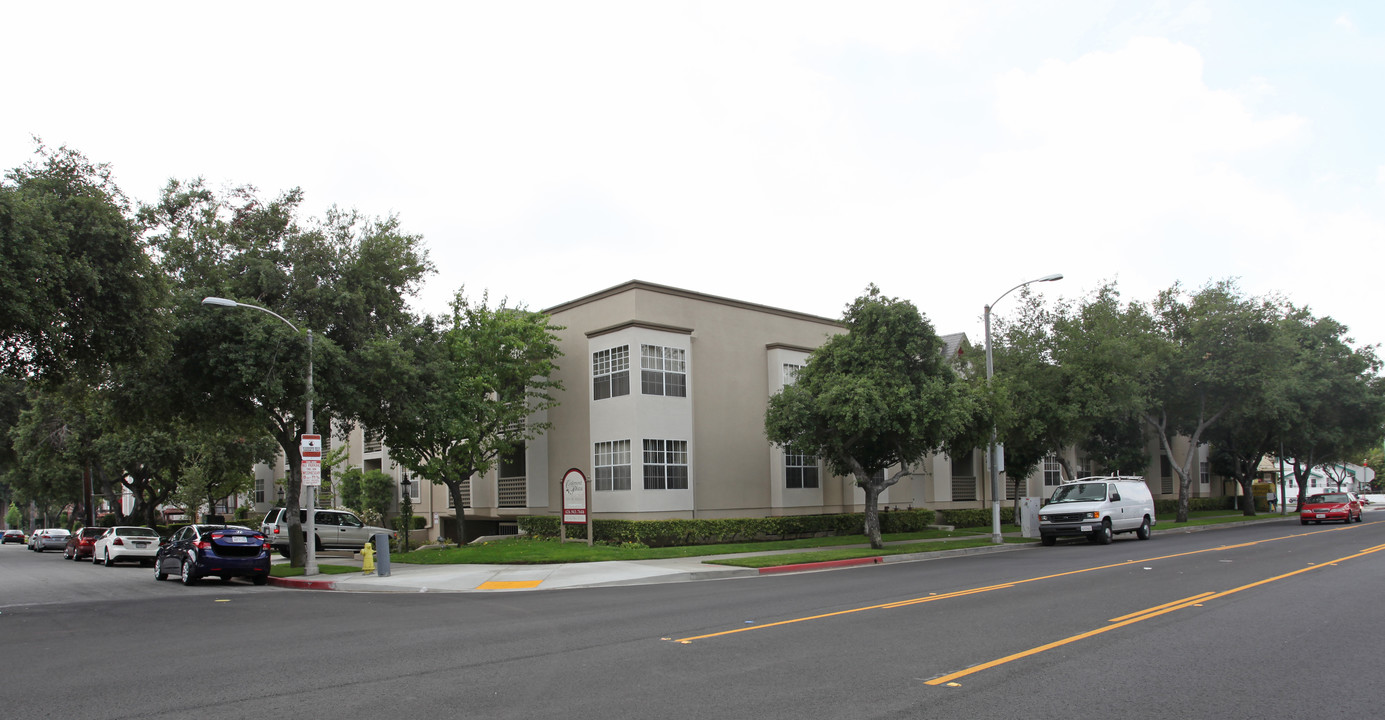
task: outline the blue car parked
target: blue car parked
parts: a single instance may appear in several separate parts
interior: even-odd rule
[[[155,560],[155,580],[163,580],[170,574],[177,574],[185,585],[193,585],[205,576],[217,576],[224,582],[233,577],[249,577],[256,586],[267,583],[270,571],[270,546],[263,533],[240,526],[199,524],[186,526],[162,543]]]

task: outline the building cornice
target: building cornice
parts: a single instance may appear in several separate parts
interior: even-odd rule
[[[587,332],[586,337],[590,339],[632,328],[637,328],[653,330],[678,334],[690,335],[695,331],[689,328],[685,328],[649,322],[632,320],[611,326]]]
[[[844,327],[840,321],[795,311],[726,298],[638,280],[630,281],[544,310],[544,314],[553,315],[631,291],[639,290],[758,312],[828,325],[839,328]]]

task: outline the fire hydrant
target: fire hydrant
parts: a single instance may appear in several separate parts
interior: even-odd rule
[[[361,552],[363,559],[363,574],[370,574],[375,572],[375,551],[373,543],[367,542],[363,547]]]

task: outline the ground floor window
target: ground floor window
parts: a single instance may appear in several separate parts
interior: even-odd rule
[[[1049,455],[1043,459],[1044,486],[1056,486],[1061,485],[1062,474],[1061,470],[1061,466],[1056,455]]]
[[[785,475],[786,488],[793,489],[814,489],[819,488],[819,474],[817,457],[799,453],[789,447],[784,453]]]
[[[595,491],[631,490],[631,440],[616,441],[596,443],[594,457]]]
[[[687,441],[677,440],[645,439],[643,443],[643,469],[644,489],[649,490],[678,489],[688,489],[689,485]]]

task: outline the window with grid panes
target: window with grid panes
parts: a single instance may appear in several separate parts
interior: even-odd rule
[[[593,353],[592,375],[593,379],[593,400],[600,400],[629,394],[629,346],[625,345]]]
[[[594,456],[595,484],[595,491],[631,490],[631,440],[616,441],[596,443]]]
[[[799,453],[788,447],[784,452],[785,474],[785,484],[788,489],[815,489],[819,487],[818,459],[814,456]]]
[[[641,345],[642,393],[648,395],[661,395],[673,397],[686,397],[686,351],[682,349],[650,345]]]
[[[643,457],[644,489],[649,490],[672,489],[688,489],[688,464],[687,441],[651,439],[644,439],[643,444]]]
[[[1056,486],[1061,484],[1062,475],[1061,466],[1055,454],[1045,457],[1043,462],[1044,482],[1044,486]]]

